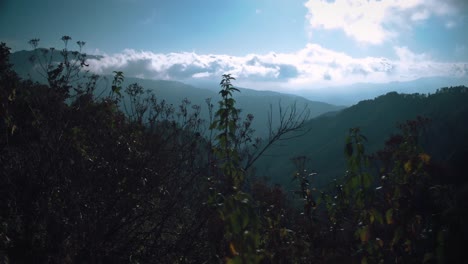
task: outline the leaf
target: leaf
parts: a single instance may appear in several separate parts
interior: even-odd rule
[[[233,243],[231,242],[229,245],[229,247],[231,254],[235,256],[239,255],[239,254],[236,249]]]
[[[402,227],[398,227],[395,231],[394,236],[392,241],[392,245],[396,244],[400,239],[402,237],[403,233]]]
[[[384,243],[382,239],[378,238],[376,238],[377,244],[381,247],[383,247]]]
[[[412,166],[411,161],[409,161],[404,164],[404,168],[407,173],[410,173],[412,169]]]
[[[422,154],[419,154],[419,157],[424,164],[429,164],[431,158],[428,154],[424,153],[420,153]]]
[[[375,209],[371,209],[370,212],[370,216],[371,214],[374,219],[374,221],[376,221],[381,224],[383,224],[383,218],[380,212],[379,212]]]
[[[352,177],[350,183],[350,187],[352,190],[356,190],[359,186],[360,182],[359,183],[359,178],[357,177]]]
[[[411,246],[411,242],[410,240],[406,240],[405,243],[404,242],[405,247],[404,251],[409,253],[410,252],[412,247]]]
[[[347,142],[345,148],[345,153],[347,157],[351,157],[353,153],[353,147],[351,142]]]
[[[387,224],[393,224],[394,220],[393,222],[393,209],[389,209],[388,211],[387,209],[385,216]]]
[[[367,258],[368,257],[363,257],[361,261],[361,264],[367,264],[368,263]]]
[[[17,126],[15,125],[13,125],[11,129],[11,135],[13,135],[17,129]]]
[[[364,243],[368,242],[368,241],[370,237],[370,233],[369,226],[368,227],[367,225],[362,228],[361,229],[359,232],[359,236],[362,243]]]
[[[216,128],[218,124],[218,123],[219,122],[215,121],[210,125],[209,130],[212,130]]]
[[[363,154],[364,152],[364,145],[360,143],[357,143],[357,147],[358,153]]]
[[[8,99],[11,103],[16,97],[16,89],[13,89],[11,93],[8,98]]]
[[[121,87],[114,85],[112,87],[112,92],[116,93],[117,95],[121,96],[120,89],[121,91]]]
[[[242,258],[239,256],[237,256],[233,258],[228,258],[226,262],[228,264],[242,264],[243,262],[242,263]]]
[[[363,183],[365,188],[369,188],[371,186],[373,178],[369,173],[363,172],[361,178],[362,176]]]

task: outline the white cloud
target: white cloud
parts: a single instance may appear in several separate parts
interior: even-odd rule
[[[426,9],[421,10],[423,11],[417,11],[411,15],[411,20],[416,21],[422,20],[426,20],[430,16],[430,12]]]
[[[421,54],[416,54],[411,51],[406,47],[394,47],[395,54],[397,55],[401,63],[412,63],[423,62],[429,60],[429,56],[423,53]]]
[[[312,29],[341,30],[348,36],[358,42],[370,44],[381,44],[386,41],[397,36],[400,29],[410,28],[414,23],[426,20],[432,16],[437,16],[447,18],[461,12],[460,8],[466,8],[466,5],[461,2],[464,0],[353,0],[337,0],[333,1],[321,0],[309,0],[304,4],[308,10],[307,19]],[[446,21],[448,27],[454,26],[453,22]]]
[[[101,74],[108,74],[115,70],[123,70],[127,76],[137,76],[143,78],[175,80],[186,81],[197,79],[218,80],[223,73],[232,73],[237,79],[236,85],[260,89],[286,90],[301,89],[316,89],[321,87],[346,85],[363,82],[382,83],[394,81],[408,81],[424,77],[447,76],[468,76],[468,63],[458,62],[436,62],[427,54],[417,54],[405,47],[394,47],[394,51],[398,59],[391,59],[379,57],[354,58],[344,53],[334,51],[315,44],[308,44],[303,49],[290,53],[249,54],[244,56],[235,56],[211,54],[199,54],[191,52],[161,54],[127,49],[121,53],[110,55],[105,55],[100,60],[92,59],[88,61],[92,71]]]

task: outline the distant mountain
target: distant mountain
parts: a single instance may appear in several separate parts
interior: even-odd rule
[[[243,114],[252,113],[254,116],[253,128],[257,131],[256,135],[262,137],[267,135],[268,112],[271,104],[273,111],[273,123],[274,127],[278,123],[277,116],[279,103],[285,109],[295,103],[299,111],[306,106],[310,109],[310,119],[326,113],[338,111],[344,108],[343,107],[315,101],[311,101],[299,96],[267,91],[258,91],[244,88],[240,88],[241,92],[233,95],[237,102],[237,107],[242,109]],[[211,102],[217,107],[217,103],[220,97],[218,93],[219,87],[209,86],[210,89],[198,88],[178,81],[156,80],[142,79],[130,77],[126,77],[123,86],[125,87],[132,83],[138,83],[145,89],[152,90],[160,100],[164,99],[168,103],[177,106],[185,97],[193,104],[202,106],[202,117],[207,119],[208,115],[205,99],[212,98]],[[30,78],[35,81],[45,82],[45,78],[38,73],[41,72],[40,67],[37,63],[33,64],[29,59],[33,55],[33,51],[20,51],[10,54],[10,61],[13,65],[13,69],[23,78]],[[98,95],[102,90],[109,89],[113,80],[113,76],[103,76],[104,78],[98,82]],[[55,51],[52,60],[60,61],[61,57],[59,51]],[[89,58],[100,58],[97,56],[86,56]]]
[[[54,50],[50,58],[50,49],[39,48],[36,54],[32,51],[26,51],[24,50],[15,52],[10,55],[10,63],[13,64],[13,69],[17,72],[20,77],[25,78],[30,78],[36,81],[45,81],[41,73],[41,66],[37,60],[34,64],[31,60],[34,54],[40,57],[41,62],[45,62],[45,59],[57,62],[62,60],[61,50]],[[89,59],[97,59],[102,58],[102,56],[96,55],[87,55],[86,58]],[[69,57],[72,58],[73,56],[72,51],[69,51]],[[46,55],[45,52],[49,52]]]
[[[310,131],[307,135],[287,142],[280,146],[274,146],[257,162],[257,175],[269,177],[273,182],[289,186],[291,177],[295,170],[290,158],[297,156],[306,156],[309,160],[307,167],[311,170],[318,172],[315,183],[319,186],[327,185],[333,178],[343,177],[345,170],[344,144],[350,128],[359,127],[368,140],[366,146],[368,155],[382,148],[386,139],[393,133],[398,132],[396,125],[419,116],[431,118],[431,122],[425,131],[423,139],[423,147],[435,161],[458,168],[462,168],[468,164],[468,137],[468,87],[441,88],[435,93],[430,95],[412,94],[400,94],[393,92],[378,97],[372,100],[366,100],[332,115],[324,115],[309,121],[306,126]],[[453,172],[453,177],[458,179],[465,174]]]
[[[350,85],[311,90],[303,90],[296,93],[310,100],[315,100],[329,103],[337,105],[342,105],[351,106],[363,100],[372,99],[378,96],[394,91],[401,93],[418,93],[422,94],[433,93],[440,87],[455,86],[459,86],[461,85],[468,86],[468,76],[456,78],[444,77],[428,77],[406,82],[374,83],[359,83]]]

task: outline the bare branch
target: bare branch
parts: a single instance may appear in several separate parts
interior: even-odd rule
[[[269,135],[268,140],[263,147],[257,147],[255,151],[249,157],[244,168],[245,171],[250,168],[267,149],[275,143],[279,141],[287,140],[295,138],[300,137],[308,133],[310,129],[303,131],[302,130],[306,121],[309,120],[310,114],[310,110],[306,104],[300,112],[297,111],[297,107],[296,102],[289,106],[284,109],[281,105],[281,102],[278,102],[279,124],[275,131],[272,129],[273,119],[273,115],[272,106],[270,103],[270,111],[268,115],[268,121]],[[301,133],[286,137],[284,137],[292,132],[301,132]]]

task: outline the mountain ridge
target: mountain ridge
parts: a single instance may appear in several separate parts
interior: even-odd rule
[[[398,132],[397,125],[420,116],[429,118],[431,121],[426,129],[425,141],[421,143],[423,148],[439,163],[453,162],[449,157],[457,157],[462,161],[457,161],[457,164],[465,164],[467,155],[457,155],[468,149],[468,141],[466,137],[468,133],[468,126],[464,124],[468,117],[468,88],[464,86],[441,88],[432,94],[401,94],[394,91],[369,100],[362,101],[333,115],[323,115],[307,122],[305,126],[310,132],[305,137],[292,139],[287,145],[273,147],[267,151],[265,156],[259,159],[257,171],[259,176],[265,176],[275,182],[286,186],[290,185],[290,177],[296,170],[291,162],[279,162],[297,156],[306,156],[309,160],[308,167],[319,173],[315,183],[322,185],[328,184],[333,178],[342,178],[346,165],[344,150],[345,140],[351,128],[359,127],[362,134],[367,137],[366,148],[368,155],[383,148],[385,141],[393,134]]]
[[[280,105],[284,109],[295,106],[299,111],[307,106],[310,110],[310,119],[329,112],[334,112],[343,109],[344,107],[316,101],[311,101],[301,96],[269,91],[258,91],[246,88],[240,88],[240,93],[234,95],[238,107],[243,110],[244,115],[250,113],[254,115],[254,121],[251,127],[257,132],[255,136],[264,137],[268,135],[268,109],[272,106],[274,120],[273,121],[273,128],[279,124],[278,114]],[[205,120],[209,119],[206,99],[211,97],[211,103],[216,106],[219,97],[218,90],[198,87],[179,81],[145,79],[125,76],[122,87],[125,87],[133,83],[137,83],[147,90],[153,91],[159,100],[164,100],[168,103],[177,106],[186,98],[190,101],[192,105],[196,104],[202,107],[202,116]],[[40,69],[37,69],[38,65],[32,63],[29,59],[34,53],[34,51],[22,51],[10,54],[10,61],[13,65],[13,69],[23,78],[29,78],[35,81],[46,82],[45,78],[39,74]],[[102,75],[101,81],[97,82],[97,94],[100,94],[110,87],[113,76],[109,75]],[[56,51],[54,57],[60,59],[60,53]]]
[[[433,93],[438,89],[442,87],[455,86],[468,86],[468,76],[461,76],[457,78],[441,77],[425,77],[410,81],[394,81],[387,83],[357,83],[343,86],[331,87],[328,89],[334,89],[340,92],[338,93],[324,93],[319,90],[321,89],[311,90],[302,90],[296,93],[310,100],[312,99],[335,104],[338,105],[350,106],[358,103],[359,101],[371,99],[390,92],[395,91],[399,93],[423,93],[421,94]]]

